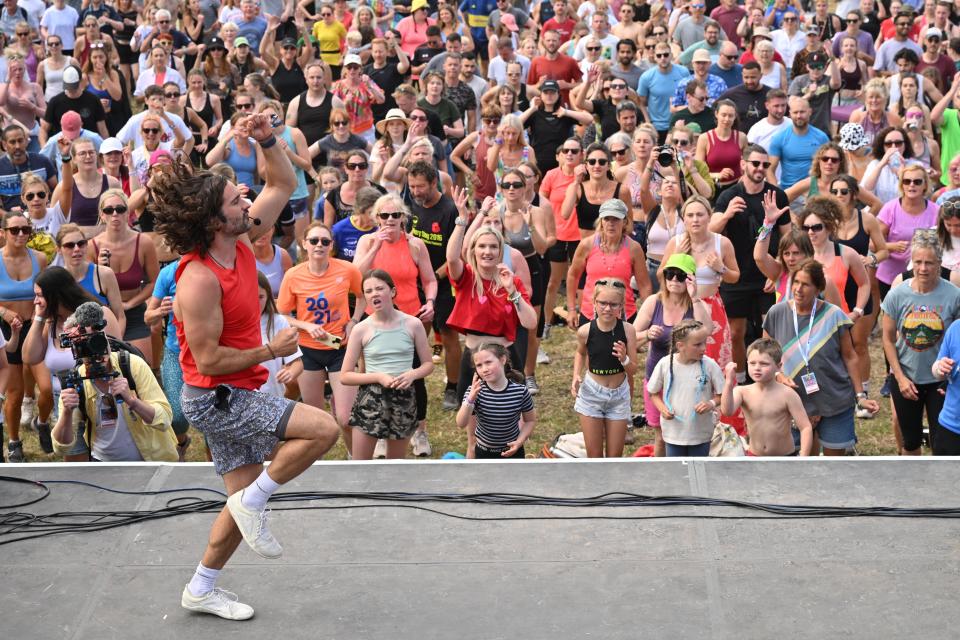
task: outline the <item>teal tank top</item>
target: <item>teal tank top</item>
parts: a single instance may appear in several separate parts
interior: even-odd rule
[[[383,372],[394,376],[410,370],[412,366],[415,349],[413,338],[403,325],[394,329],[375,329],[372,337],[363,348],[364,357],[367,373],[376,373]]]

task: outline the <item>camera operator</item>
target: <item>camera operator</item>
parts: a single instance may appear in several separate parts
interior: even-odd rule
[[[132,391],[120,365],[119,355],[113,352],[103,330],[105,324],[102,307],[95,303],[83,303],[64,324],[64,334],[71,344],[76,362],[72,385],[65,384],[60,396],[59,418],[52,432],[55,450],[66,450],[86,432],[92,461],[177,461],[176,440],[171,425],[172,409],[144,359],[129,353],[129,369],[136,391]],[[82,384],[85,412],[90,424],[83,424],[78,386]]]

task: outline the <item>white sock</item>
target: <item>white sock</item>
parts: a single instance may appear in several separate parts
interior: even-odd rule
[[[264,509],[270,497],[281,485],[272,480],[269,475],[267,470],[265,469],[256,480],[242,491],[241,502],[247,508],[259,511]]]
[[[193,577],[188,585],[188,588],[192,595],[199,597],[210,592],[214,589],[216,581],[222,571],[209,568],[200,563],[197,568]]]

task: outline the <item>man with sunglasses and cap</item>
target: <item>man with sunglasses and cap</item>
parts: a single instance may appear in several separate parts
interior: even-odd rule
[[[830,132],[832,124],[831,108],[835,94],[841,88],[840,65],[829,63],[829,77],[827,76],[828,56],[822,51],[816,51],[806,56],[807,74],[796,76],[790,84],[788,94],[792,96],[801,96],[809,102],[812,113],[810,119],[810,124],[825,132]]]
[[[921,73],[927,68],[933,67],[937,70],[938,74],[937,87],[942,92],[947,88],[952,77],[956,70],[954,63],[949,56],[941,52],[941,43],[944,38],[943,32],[935,27],[929,27],[926,31],[924,37],[924,52],[915,68],[917,73]]]

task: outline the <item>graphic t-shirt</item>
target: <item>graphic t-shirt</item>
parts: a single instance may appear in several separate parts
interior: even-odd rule
[[[309,269],[309,262],[304,262],[289,269],[283,278],[277,303],[278,310],[282,313],[288,314],[295,311],[296,318],[301,321],[314,323],[321,326],[329,333],[344,338],[344,328],[350,317],[348,293],[352,293],[357,297],[361,297],[361,272],[351,263],[331,257],[327,270],[321,275],[313,274]],[[330,350],[330,346],[316,341],[301,329],[300,333],[300,344],[313,349]]]
[[[916,384],[925,384],[937,382],[931,371],[945,333],[949,326],[960,313],[960,289],[941,278],[936,289],[924,294],[918,293],[911,285],[913,279],[908,279],[890,291],[884,299],[881,307],[884,313],[895,320],[897,328],[896,347],[900,364],[905,374]]]

